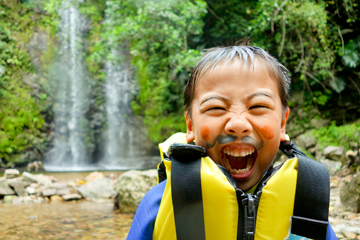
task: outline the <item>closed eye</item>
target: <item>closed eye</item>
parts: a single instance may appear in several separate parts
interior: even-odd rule
[[[253,105],[255,106],[251,106],[249,109],[249,110],[253,109],[264,108],[269,108],[267,106],[261,105]]]
[[[222,107],[214,107],[210,108],[206,111],[219,111],[220,110],[225,111],[226,109]]]

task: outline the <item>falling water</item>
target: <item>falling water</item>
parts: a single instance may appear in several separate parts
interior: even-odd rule
[[[121,166],[125,168],[134,166],[134,161],[129,161],[129,158],[134,157],[136,155],[134,150],[135,146],[134,140],[135,130],[132,124],[133,116],[130,103],[132,98],[131,90],[132,90],[134,83],[130,69],[130,65],[128,57],[126,53],[127,48],[127,44],[123,44],[121,48],[115,50],[114,46],[111,50],[110,58],[105,65],[107,82],[105,87],[106,101],[107,129],[105,137],[106,141],[104,159],[104,164],[111,166]]]
[[[55,114],[55,140],[50,163],[48,163],[47,169],[55,168],[59,167],[63,169],[80,167],[86,163],[87,157],[86,149],[84,140],[86,132],[86,124],[85,113],[87,106],[87,82],[84,72],[82,54],[82,40],[81,19],[78,10],[72,5],[70,1],[64,1],[59,12],[61,17],[60,32],[60,36],[59,61],[56,65],[55,78],[58,84],[56,98],[56,102],[54,110]]]
[[[56,88],[56,102],[54,106],[55,120],[54,148],[48,153],[47,160],[44,164],[47,171],[73,171],[80,170],[146,168],[153,167],[153,160],[144,154],[149,152],[150,147],[142,121],[134,117],[130,103],[134,95],[134,81],[131,69],[128,43],[118,44],[109,43],[112,49],[104,66],[106,73],[106,82],[104,86],[105,99],[105,111],[103,116],[106,121],[105,127],[101,121],[97,126],[101,128],[103,135],[99,133],[96,135],[97,139],[91,138],[93,132],[88,126],[93,119],[91,114],[85,115],[89,108],[90,99],[89,94],[89,81],[84,68],[84,59],[83,40],[85,21],[76,7],[76,0],[67,0],[62,2],[62,7],[59,12],[61,19],[60,32],[59,60],[55,65],[54,76],[57,83]],[[91,111],[101,114],[101,105],[99,110],[92,107]]]

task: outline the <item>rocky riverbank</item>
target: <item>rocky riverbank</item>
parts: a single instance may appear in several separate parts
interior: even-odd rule
[[[16,169],[7,169],[4,174],[4,177],[0,178],[0,194],[3,203],[23,204],[35,203],[39,203],[53,201],[68,201],[84,199],[89,199],[87,200],[102,198],[108,199],[114,197],[116,193],[113,187],[116,176],[110,175],[106,177],[101,172],[93,172],[83,179],[76,179],[66,182],[59,181],[54,177],[41,174],[34,174],[25,171],[20,176],[20,172]]]
[[[100,172],[94,172],[81,179],[77,179],[66,181],[59,181],[54,177],[41,174],[34,174],[27,172],[21,173],[15,169],[8,169],[0,180],[0,194],[2,204],[16,204],[22,206],[38,206],[42,204],[57,202],[66,202],[82,201],[97,202],[105,199],[112,200],[115,208],[119,208],[118,213],[131,213],[135,211],[138,204],[142,197],[150,188],[156,184],[156,170],[140,171],[129,171],[119,176],[112,174],[105,175]],[[339,239],[360,239],[360,209],[354,209],[354,205],[342,201],[347,194],[341,192],[348,189],[351,182],[358,183],[357,193],[357,197],[353,194],[351,199],[360,199],[360,182],[355,181],[360,178],[360,173],[357,174],[346,168],[342,168],[334,173],[330,178],[331,188],[329,218],[330,223]]]
[[[330,223],[339,239],[360,239],[360,208],[357,212],[347,206],[341,201],[340,192],[346,190],[346,185],[354,179],[360,178],[360,173],[357,174],[349,172],[346,168],[338,171],[336,175],[330,177],[330,200],[329,219]],[[360,204],[359,197],[360,199],[360,182],[359,180],[357,190],[357,197],[352,194],[356,193],[347,193],[353,195],[353,200],[358,200],[358,204]]]

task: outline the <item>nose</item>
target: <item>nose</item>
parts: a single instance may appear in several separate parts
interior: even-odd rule
[[[242,135],[246,136],[246,135],[250,134],[253,128],[251,124],[248,120],[244,114],[234,114],[228,121],[225,126],[225,131],[227,134],[236,135]]]

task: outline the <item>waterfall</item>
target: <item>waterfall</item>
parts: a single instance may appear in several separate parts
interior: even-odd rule
[[[129,49],[128,43],[116,44],[109,40],[110,52],[104,64],[104,68],[106,75],[106,80],[103,86],[101,81],[96,82],[97,86],[102,86],[104,95],[93,95],[90,100],[89,86],[90,82],[85,70],[83,57],[84,53],[83,36],[88,25],[85,18],[80,15],[77,6],[79,0],[64,0],[59,13],[61,20],[59,31],[59,59],[54,65],[53,73],[56,84],[54,93],[56,97],[54,106],[55,120],[53,149],[47,153],[47,160],[44,164],[46,171],[65,171],[115,169],[122,170],[134,168],[148,168],[156,166],[150,156],[145,156],[151,146],[147,138],[146,130],[140,119],[135,117],[132,111],[131,102],[135,93],[135,82],[131,69]],[[104,105],[95,107],[96,98],[103,100]]]
[[[105,87],[106,103],[107,128],[105,136],[105,142],[104,165],[113,167],[118,166],[125,168],[134,166],[134,161],[128,159],[137,155],[134,150],[135,148],[134,136],[136,135],[134,126],[132,125],[133,117],[131,106],[132,94],[131,94],[134,83],[130,69],[130,64],[127,52],[128,45],[125,43],[117,49],[113,47],[111,48],[110,59],[105,63],[106,75],[106,83]]]
[[[69,168],[73,169],[81,166],[87,163],[88,158],[84,139],[86,134],[86,121],[85,114],[87,107],[87,91],[88,85],[86,75],[84,71],[82,55],[82,41],[81,18],[77,8],[69,1],[64,1],[59,12],[61,17],[60,30],[59,62],[55,66],[54,77],[57,83],[56,96],[56,102],[54,107],[55,117],[55,133],[54,148],[51,155],[51,162],[47,164],[47,169],[56,168],[60,167],[65,170]]]

